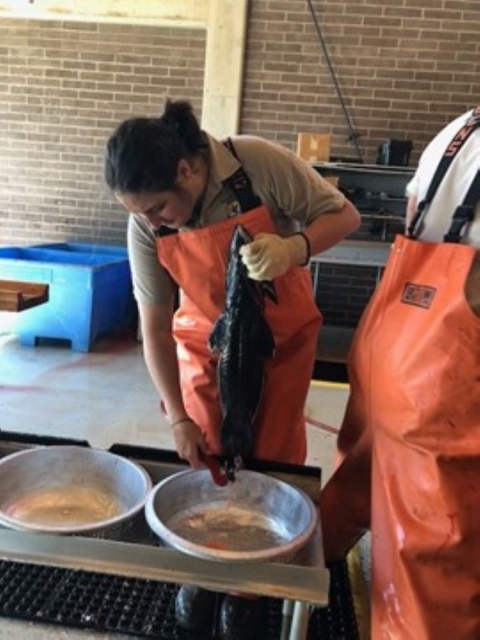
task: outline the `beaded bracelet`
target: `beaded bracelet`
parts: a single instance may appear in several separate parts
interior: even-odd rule
[[[172,428],[179,424],[183,422],[193,422],[193,420],[187,417],[180,419],[170,424],[171,429]]]
[[[300,264],[299,266],[306,266],[310,262],[311,256],[311,246],[310,241],[307,235],[303,232],[297,232],[292,235],[298,235],[302,236],[305,241],[307,250],[307,255],[305,261]]]

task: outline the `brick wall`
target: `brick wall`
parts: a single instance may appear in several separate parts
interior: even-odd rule
[[[389,139],[412,140],[415,146],[409,162],[414,166],[424,146],[448,121],[480,102],[480,2],[463,0],[312,0],[319,26],[354,130],[357,134],[361,157],[365,163],[375,163],[379,144]],[[350,131],[324,55],[307,0],[252,0],[250,12],[241,131],[265,136],[294,149],[298,131],[328,132],[332,134],[332,156],[354,160],[358,157],[356,147],[349,139]],[[381,275],[377,268],[322,264],[319,268],[316,298],[328,325],[355,326]],[[365,219],[356,238],[389,240],[403,230],[403,221],[380,224]]]
[[[107,243],[124,243],[126,216],[104,188],[102,176],[103,144],[114,126],[127,116],[157,113],[166,96],[190,98],[200,116],[201,108],[206,36],[202,30],[81,23],[10,20],[0,19],[0,244],[30,244],[35,242],[72,240]],[[414,142],[413,165],[428,140],[449,120],[480,101],[480,3],[476,0],[312,0],[365,163],[375,162],[378,144],[387,139],[410,139]],[[261,135],[294,149],[298,131],[321,131],[333,134],[333,156],[355,159],[356,153],[306,0],[250,0],[241,132]],[[368,297],[375,283],[375,274],[349,274],[325,267],[326,289],[319,292],[323,307],[329,309],[326,322],[355,324],[364,297]],[[329,305],[336,278],[352,292],[342,305]],[[363,235],[369,235],[369,223],[363,226]]]
[[[428,141],[444,124],[480,101],[480,2],[476,0],[311,0],[336,76],[358,139],[362,157],[367,162],[375,162],[378,144],[387,139],[411,139],[414,143],[413,163]],[[298,131],[324,131],[333,134],[332,155],[356,158],[355,146],[348,141],[349,130],[327,66],[306,0],[252,0],[250,13],[242,125],[244,131],[264,135],[293,148]]]
[[[85,23],[32,21],[0,19],[0,210],[0,244],[31,244],[35,242],[73,240],[97,243],[125,244],[126,214],[114,203],[103,182],[103,150],[106,139],[118,122],[134,115],[152,115],[161,111],[166,95],[188,95],[199,113],[201,108],[206,35],[204,31]]]

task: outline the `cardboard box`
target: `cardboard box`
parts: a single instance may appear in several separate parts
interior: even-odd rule
[[[297,155],[303,159],[310,162],[315,161],[327,161],[330,159],[331,139],[331,134],[317,133],[307,133],[303,132],[298,134],[297,141]]]
[[[331,184],[336,188],[339,188],[339,183],[340,181],[339,176],[336,176],[331,175],[327,176],[323,176],[325,180]]]

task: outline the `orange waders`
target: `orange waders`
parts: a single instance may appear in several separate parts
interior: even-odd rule
[[[424,243],[401,236],[396,237],[384,275],[359,324],[349,357],[351,393],[339,439],[340,465],[321,494],[321,509],[327,553],[331,559],[345,553],[368,525],[371,516],[372,545],[372,640],[480,640],[480,318],[475,315],[465,296],[465,284],[476,254],[475,248],[459,244],[464,225],[472,221],[480,193],[480,176],[477,172],[463,203],[457,209],[443,243]],[[480,124],[480,107],[447,147],[428,190],[408,231],[412,238],[456,153]]]
[[[160,261],[181,289],[179,309],[175,313],[173,331],[177,346],[183,399],[189,416],[200,426],[213,453],[221,453],[220,435],[222,417],[217,380],[216,365],[217,357],[208,350],[208,341],[213,325],[222,311],[225,303],[225,275],[230,243],[235,225],[240,223],[254,236],[261,232],[276,233],[268,208],[260,206],[253,210],[210,226],[163,237],[158,240],[158,253]],[[286,274],[274,281],[278,297],[278,306],[267,299],[265,305],[266,317],[274,335],[276,347],[274,358],[266,363],[265,372],[266,379],[261,404],[255,420],[256,431],[255,458],[303,464],[306,456],[306,440],[304,408],[312,373],[321,318],[313,298],[310,270],[293,266]]]
[[[368,424],[373,434],[371,491],[372,499],[372,639],[401,640],[479,640],[480,631],[480,319],[472,312],[464,295],[464,285],[475,254],[474,248],[452,244],[428,244],[398,236],[380,286],[359,327],[351,355],[351,366],[356,372],[355,379],[361,378],[369,382],[348,420]],[[352,396],[358,392],[352,385]]]

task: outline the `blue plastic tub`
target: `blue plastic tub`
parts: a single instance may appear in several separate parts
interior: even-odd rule
[[[31,245],[31,248],[38,249],[60,251],[65,251],[71,253],[81,253],[89,255],[101,254],[104,255],[113,255],[127,258],[127,249],[125,246],[107,245],[80,243],[48,243],[46,244]]]
[[[135,327],[136,307],[132,292],[131,275],[126,248],[110,247],[106,250],[106,245],[74,245],[62,242],[58,245],[45,245],[30,247],[0,247],[0,279],[49,284],[49,301],[37,307],[17,313],[12,329],[18,336],[21,344],[34,346],[40,338],[68,339],[74,351],[88,352],[98,337],[117,331]]]

